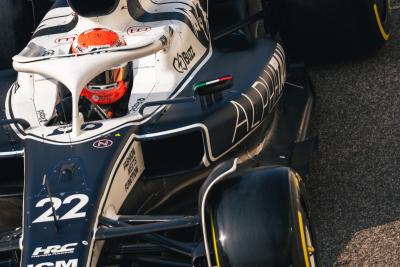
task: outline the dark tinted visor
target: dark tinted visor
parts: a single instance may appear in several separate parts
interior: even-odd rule
[[[129,69],[128,64],[123,64],[125,65],[122,65],[106,71],[97,76],[89,82],[88,87],[90,89],[104,89],[108,88],[108,85],[112,85],[121,82],[126,81],[128,77],[129,71]]]

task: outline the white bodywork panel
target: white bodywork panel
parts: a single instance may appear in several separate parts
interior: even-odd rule
[[[42,137],[52,143],[60,143],[80,142],[115,128],[127,122],[133,122],[144,118],[139,113],[140,106],[147,101],[161,100],[176,96],[191,80],[196,72],[204,65],[212,53],[210,44],[205,47],[199,39],[199,31],[203,32],[208,38],[208,25],[204,25],[199,18],[188,11],[188,7],[199,5],[198,1],[192,0],[187,0],[176,3],[157,5],[163,1],[139,1],[147,13],[168,12],[182,13],[191,23],[192,29],[185,22],[178,20],[157,21],[143,23],[134,20],[128,11],[127,0],[121,0],[115,11],[108,16],[91,18],[78,17],[78,22],[73,29],[65,33],[44,35],[33,38],[29,45],[32,49],[23,51],[20,55],[14,58],[14,66],[19,72],[18,81],[19,89],[10,93],[11,101],[11,110],[6,110],[8,116],[27,120],[32,125],[21,138],[35,138]],[[46,122],[54,115],[54,109],[59,100],[58,93],[61,80],[77,99],[85,84],[107,68],[101,64],[92,64],[97,61],[102,62],[107,58],[112,61],[111,53],[101,53],[91,56],[91,60],[73,60],[67,64],[68,60],[62,57],[68,57],[72,43],[79,34],[93,28],[108,28],[123,36],[127,47],[132,47],[146,43],[150,43],[166,32],[170,33],[168,44],[162,49],[153,53],[146,52],[142,57],[132,60],[133,72],[133,84],[129,102],[129,113],[124,117],[103,121],[99,129],[85,132],[80,130],[82,122],[77,112],[73,113],[74,122],[72,134],[67,131],[62,135],[51,135],[57,127],[45,126]],[[61,25],[67,25],[77,19],[73,10],[67,7],[53,9],[49,12],[39,26],[37,32],[49,28]],[[151,116],[159,107],[150,107],[145,110],[144,116]],[[42,62],[26,63],[36,58],[50,58]],[[188,52],[194,55],[192,59],[186,60],[181,56]],[[89,71],[85,62],[93,66]],[[36,74],[20,73],[22,71]],[[207,17],[205,11],[202,16]]]

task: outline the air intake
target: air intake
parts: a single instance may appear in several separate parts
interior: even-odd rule
[[[75,12],[81,16],[86,17],[91,17],[102,16],[107,15],[111,13],[115,10],[119,3],[119,0],[68,0],[68,2],[70,6]]]
[[[181,133],[179,135],[153,139],[142,141],[141,145],[142,145],[143,154],[145,165],[145,170],[143,176],[146,178],[156,178],[170,176],[180,174],[198,169],[201,165],[205,153],[202,133],[198,130],[193,132]]]

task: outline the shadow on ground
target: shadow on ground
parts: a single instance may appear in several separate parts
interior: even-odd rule
[[[306,182],[312,203],[313,219],[316,229],[322,266],[343,266],[400,265],[400,259],[400,112],[400,52],[399,15],[397,10],[392,18],[393,37],[389,44],[373,58],[326,66],[310,66],[310,72],[316,88],[317,102],[314,119],[314,127],[320,134],[320,147],[313,160],[311,175]]]

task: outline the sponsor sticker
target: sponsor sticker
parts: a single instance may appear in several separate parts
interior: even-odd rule
[[[129,193],[131,191],[135,184],[141,176],[145,168],[143,156],[140,142],[133,141],[129,146],[124,157],[121,161],[114,175],[114,179],[109,195],[107,202],[105,206],[111,205],[118,210],[122,205]]]
[[[53,50],[45,50],[42,55],[43,56],[53,56],[55,53],[55,51]]]
[[[259,77],[253,84],[250,90],[242,93],[242,97],[235,100],[230,101],[236,113],[236,117],[233,135],[232,138],[232,143],[240,142],[248,133],[260,125],[264,119],[266,115],[270,113],[278,102],[282,94],[283,87],[286,79],[286,72],[285,57],[280,45]]]
[[[138,98],[136,102],[133,104],[132,109],[131,107],[132,112],[136,112],[139,111],[140,108],[146,100],[146,98]]]
[[[34,258],[51,256],[67,254],[71,254],[75,252],[75,247],[79,244],[77,243],[68,243],[70,244],[61,245],[57,245],[47,246],[46,248],[38,247],[36,248],[31,257]]]
[[[29,267],[78,267],[78,259],[71,259],[67,261],[63,260],[62,260],[54,262],[46,262],[35,264],[30,264],[26,266]]]
[[[101,139],[103,140],[99,140],[93,143],[93,147],[96,148],[100,149],[104,148],[107,148],[113,145],[113,141],[108,139]]]
[[[130,36],[140,33],[147,32],[151,30],[151,27],[149,26],[132,26],[127,29],[127,34]]]
[[[123,172],[125,172],[126,173],[128,178],[125,183],[124,188],[126,192],[128,192],[135,181],[141,174],[142,173],[144,168],[142,163],[142,159],[137,157],[136,150],[140,150],[137,143],[135,148],[135,145],[133,146],[125,159],[123,163]]]
[[[54,42],[57,44],[70,44],[74,42],[77,37],[76,35],[68,35],[66,36],[60,37],[55,39]]]
[[[38,110],[37,113],[38,119],[40,123],[43,123],[48,121],[46,115],[45,111],[43,110]]]
[[[183,73],[187,71],[190,64],[196,56],[195,52],[192,46],[190,46],[187,51],[182,52],[177,54],[173,61],[173,66],[176,71],[180,73]]]

